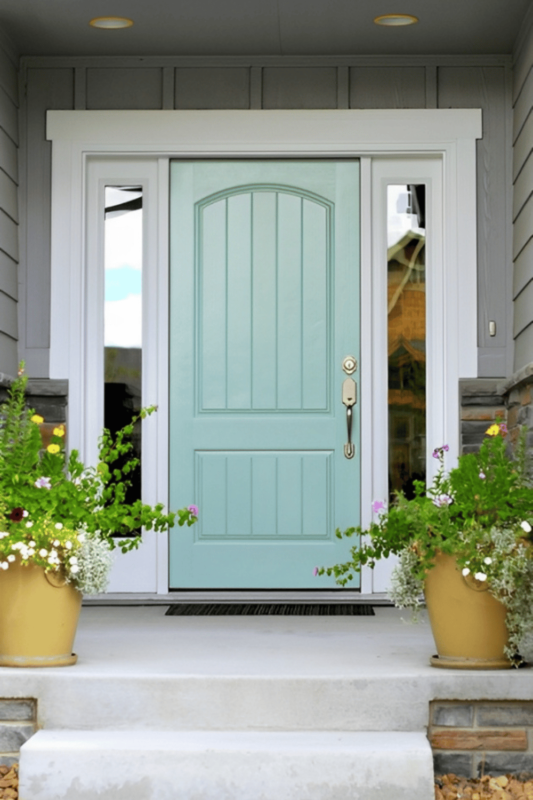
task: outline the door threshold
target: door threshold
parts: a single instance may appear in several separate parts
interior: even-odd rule
[[[83,606],[166,606],[179,603],[278,603],[296,602],[301,603],[355,603],[385,606],[392,606],[391,602],[385,593],[370,594],[347,590],[277,590],[273,591],[263,590],[248,590],[244,591],[230,590],[183,590],[162,594],[150,593],[116,592],[83,597]]]

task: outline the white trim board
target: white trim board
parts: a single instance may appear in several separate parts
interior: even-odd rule
[[[87,312],[86,278],[87,272],[86,229],[89,164],[107,162],[109,173],[120,174],[120,164],[144,163],[152,199],[150,214],[156,214],[155,239],[148,248],[157,265],[157,291],[152,293],[153,310],[159,309],[157,332],[153,332],[155,366],[151,374],[151,386],[157,386],[156,402],[166,407],[167,256],[168,216],[166,179],[168,158],[281,157],[357,157],[373,159],[385,156],[397,159],[430,157],[442,159],[443,204],[442,277],[448,312],[443,322],[444,365],[439,384],[455,409],[459,378],[477,377],[476,262],[476,178],[475,139],[482,137],[480,109],[432,109],[428,110],[240,111],[49,111],[47,115],[47,138],[52,140],[52,293],[50,377],[70,379],[70,408],[86,409],[90,344],[84,322]],[[95,420],[79,412],[69,420],[69,444],[94,457],[89,445],[100,432]],[[161,544],[148,585],[124,585],[123,591],[166,591],[166,548]],[[156,459],[159,489],[166,494],[167,458],[166,449],[166,415],[162,412],[158,426]],[[366,456],[376,451],[370,412],[373,402],[370,391],[362,408],[362,428],[371,432],[365,439]],[[442,424],[453,455],[459,451],[459,419],[448,419]],[[362,214],[362,256],[366,259],[372,251],[370,219]],[[372,500],[372,481],[363,483],[362,508],[369,507]],[[371,308],[371,281],[363,282],[363,308]],[[368,165],[362,191],[372,192]],[[370,591],[370,576],[363,575],[362,591]],[[370,195],[362,202],[371,203]]]
[[[55,142],[69,142],[86,152],[152,153],[162,155],[216,156],[252,154],[257,155],[305,153],[324,154],[330,152],[338,157],[381,152],[418,151],[444,152],[451,145],[463,139],[474,140],[481,137],[481,110],[459,109],[385,110],[363,110],[213,111],[47,111],[47,138]]]

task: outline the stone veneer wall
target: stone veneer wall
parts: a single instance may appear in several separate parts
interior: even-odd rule
[[[513,375],[513,377],[504,383],[501,388],[505,398],[507,407],[507,423],[509,430],[510,439],[513,444],[517,441],[521,428],[525,427],[527,431],[526,436],[526,444],[530,455],[533,460],[533,362]]]
[[[0,699],[0,765],[10,766],[18,761],[20,748],[37,730],[37,703],[35,699]]]
[[[473,452],[478,449],[483,439],[487,427],[498,418],[506,422],[509,432],[509,442],[515,446],[521,429],[526,427],[526,444],[531,457],[533,458],[533,362],[517,372],[509,380],[489,379],[475,379],[461,380],[459,385],[461,413],[460,427],[461,439],[461,448],[463,453]]]
[[[68,380],[37,379],[29,379],[27,387],[27,404],[44,418],[44,422],[40,427],[44,446],[48,445],[54,427],[66,422],[68,398]],[[7,398],[7,390],[11,384],[12,379],[0,372],[0,404]]]
[[[433,750],[435,774],[453,773],[465,777],[479,777],[485,774],[498,775],[505,773],[519,774],[524,772],[533,773],[533,701],[439,701],[431,702],[428,736]]]
[[[460,381],[459,389],[461,414],[460,427],[460,444],[462,453],[477,452],[482,442],[487,428],[498,418],[507,422],[507,412],[506,399],[501,389],[501,379],[470,379]]]

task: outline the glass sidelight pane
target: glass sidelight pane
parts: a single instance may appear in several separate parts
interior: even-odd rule
[[[410,498],[413,494],[413,480],[426,480],[426,256],[425,185],[389,185],[387,199],[387,224],[388,246],[387,254],[388,348],[389,465],[389,491],[391,496],[400,489]]]
[[[104,425],[113,433],[131,421],[132,416],[140,410],[142,403],[142,229],[142,187],[107,186],[105,190],[105,275],[104,372],[105,378]],[[140,466],[132,477],[132,484],[127,497],[129,502],[141,497],[141,471]],[[140,421],[135,426],[133,438],[135,456],[140,458],[142,446]]]

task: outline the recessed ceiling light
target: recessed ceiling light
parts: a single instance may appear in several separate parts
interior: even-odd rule
[[[100,17],[92,19],[89,24],[93,27],[104,29],[116,29],[132,27],[133,23],[132,19],[110,16]]]
[[[374,19],[374,23],[379,25],[392,27],[409,25],[417,23],[419,21],[417,17],[409,14],[387,14],[385,15],[380,15]]]

